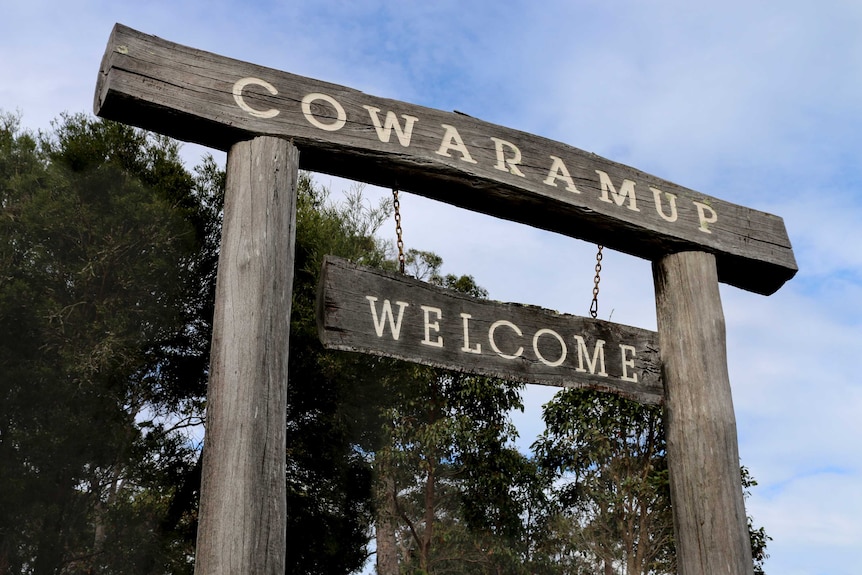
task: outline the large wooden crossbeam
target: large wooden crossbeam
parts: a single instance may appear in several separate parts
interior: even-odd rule
[[[98,115],[223,150],[238,141],[264,134],[290,139],[300,149],[301,167],[369,183],[399,188],[462,207],[597,243],[654,261],[667,254],[684,251],[706,251],[716,256],[720,281],[758,293],[771,294],[798,271],[782,218],[714,198],[568,145],[466,116],[369,95],[352,89],[200,51],[116,25],[109,41],[99,74],[94,106]]]

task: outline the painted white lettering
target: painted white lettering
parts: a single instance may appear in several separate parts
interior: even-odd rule
[[[657,213],[665,220],[669,222],[675,222],[678,218],[676,203],[676,195],[668,192],[664,192],[651,186],[650,189],[653,193]],[[662,205],[661,195],[664,194],[667,198],[670,205],[670,214],[665,214]]]
[[[382,314],[378,316],[375,304],[379,298],[370,295],[365,297],[370,303],[371,310],[375,331],[378,337],[382,339],[386,323],[388,322],[393,339],[397,341],[400,337],[400,332],[402,323],[404,308],[409,307],[408,303],[400,301],[395,302],[399,308],[397,321],[394,319],[390,302],[388,299],[384,300],[382,308]]]
[[[442,156],[451,157],[449,150],[457,150],[461,155],[462,160],[469,163],[477,163],[472,157],[469,152],[456,128],[453,126],[445,124],[440,124],[446,131],[442,139],[441,145],[436,153]]]
[[[567,356],[567,347],[562,337],[556,332],[550,329],[544,328],[537,331],[533,338],[533,350],[536,356],[541,362],[550,367],[556,367],[562,364],[565,360]],[[538,342],[540,337],[545,334],[551,335],[559,341],[561,348],[561,355],[557,360],[552,362],[546,359],[540,352],[538,348]]]
[[[381,123],[379,116],[380,109],[367,105],[362,106],[368,110],[379,139],[382,143],[389,143],[393,128],[400,143],[404,147],[409,147],[412,135],[413,127],[418,118],[410,115],[402,114],[405,124],[403,128],[398,121],[395,113],[391,111],[387,112],[384,123]]]
[[[464,341],[461,350],[463,352],[477,354],[481,354],[481,344],[477,342],[474,346],[471,347],[469,341],[469,320],[473,317],[469,314],[465,313],[460,313],[463,323],[463,331]]]
[[[712,233],[707,224],[715,223],[719,217],[712,207],[705,203],[693,201],[698,211],[699,225],[700,232],[708,233]]]
[[[506,326],[513,330],[520,338],[522,335],[522,331],[518,326],[507,320],[499,320],[490,325],[488,334],[489,342],[494,352],[505,359],[515,359],[522,355],[523,351],[523,346],[519,347],[513,355],[504,354],[498,347],[494,338],[494,335],[497,328],[501,326]]]
[[[628,196],[628,209],[634,211],[640,211],[636,206],[635,181],[624,179],[618,193],[608,174],[600,170],[594,170],[599,175],[602,194],[601,200],[608,203],[615,203],[619,206],[622,206]]]
[[[631,375],[628,375],[628,368],[635,368],[635,363],[634,359],[636,354],[636,348],[633,346],[623,344],[619,344],[622,360],[622,374],[620,379],[625,381],[636,382],[638,381],[636,372]],[[631,358],[627,358],[627,353],[631,353]]]
[[[242,93],[245,87],[249,85],[257,85],[266,89],[270,94],[274,96],[278,94],[276,88],[270,83],[258,78],[250,77],[239,79],[233,86],[233,96],[238,106],[244,111],[255,117],[262,118],[273,118],[279,114],[279,110],[273,108],[266,110],[257,110],[248,105],[245,101]]]
[[[520,163],[522,158],[520,150],[512,143],[495,137],[491,137],[495,144],[497,161],[495,168],[502,171],[507,171],[517,176],[525,177],[521,170],[517,167]],[[512,151],[512,157],[506,157],[504,147]]]
[[[544,181],[545,184],[556,187],[557,185],[556,180],[561,179],[566,185],[566,190],[576,193],[581,193],[576,187],[572,178],[566,166],[561,158],[552,155],[551,158],[553,162],[550,169],[547,177]]]
[[[329,95],[321,93],[310,93],[304,97],[301,103],[302,112],[308,122],[320,129],[327,131],[337,131],[344,127],[347,117],[344,109],[339,102]],[[320,120],[313,114],[311,109],[312,103],[320,100],[324,101],[334,108],[336,115],[335,121],[331,123],[325,123]]]
[[[593,354],[591,359],[583,336],[575,335],[574,338],[576,339],[578,348],[578,366],[575,371],[582,372],[588,371],[584,367],[584,358],[586,358],[587,365],[591,374],[603,376],[608,376],[605,370],[604,347],[605,341],[600,339],[596,340]],[[601,368],[596,372],[597,365]]]
[[[439,321],[442,317],[442,310],[439,308],[428,306],[420,306],[424,313],[424,339],[420,342],[423,344],[435,347],[443,347],[444,343],[442,337],[438,335],[435,340],[431,340],[431,336],[430,333],[432,329],[439,333],[440,329]],[[434,312],[438,321],[430,322],[430,316]]]

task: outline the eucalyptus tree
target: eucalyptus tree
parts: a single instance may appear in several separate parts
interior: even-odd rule
[[[512,446],[517,433],[508,414],[514,409],[522,409],[519,383],[390,361],[390,372],[382,374],[387,402],[382,405],[382,440],[374,456],[378,504],[376,524],[378,574],[385,575],[400,573],[487,573],[506,565],[506,573],[521,560],[515,548],[523,539],[521,515],[523,502],[514,496],[528,461]],[[442,258],[431,252],[410,249],[406,255],[406,273],[425,281],[478,298],[487,298],[487,292],[469,275],[442,274]]]
[[[182,488],[194,474],[196,450],[183,430],[200,422],[208,342],[206,274],[212,274],[212,229],[217,226],[217,184],[205,167],[197,178],[182,167],[176,142],[117,124],[79,115],[63,115],[49,132],[35,135],[21,129],[18,116],[3,114],[0,125],[0,341],[0,570],[17,573],[141,572],[189,570],[195,497]]]
[[[550,504],[546,509],[548,528],[539,544],[545,557],[557,565],[557,573],[575,574],[592,573],[639,575],[676,573],[676,564],[663,415],[661,406],[643,405],[616,395],[586,390],[564,390],[544,406],[543,413],[546,429],[534,445],[537,463],[548,479]],[[749,517],[749,530],[756,572],[762,573],[768,539],[762,527],[756,529]],[[744,488],[749,489],[757,484],[743,466],[741,470]]]

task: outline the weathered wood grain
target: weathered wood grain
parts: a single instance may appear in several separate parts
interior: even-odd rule
[[[752,574],[753,567],[741,481],[737,434],[726,356],[725,324],[718,287],[714,257],[704,253],[689,252],[667,256],[654,264],[658,324],[665,392],[665,421],[678,570],[679,575],[735,575]]]
[[[288,345],[293,271],[298,150],[287,141],[271,137],[260,137],[233,145],[227,156],[227,183],[213,331],[195,573],[201,575],[249,573],[284,574],[286,529],[285,422],[288,369]]]
[[[98,77],[94,106],[98,115],[220,149],[227,149],[236,141],[265,133],[291,138],[301,151],[301,167],[384,186],[392,186],[466,208],[600,244],[653,261],[669,253],[689,250],[710,252],[716,256],[720,281],[766,295],[775,291],[798,271],[782,218],[720,200],[567,145],[470,117],[372,96],[352,89],[192,49],[117,25],[111,34]]]
[[[425,283],[403,275],[360,267],[330,255],[324,262],[318,299],[319,336],[327,348],[375,354],[453,370],[526,382],[565,387],[587,387],[616,393],[645,403],[658,404],[662,398],[657,336],[654,332],[598,320],[561,314],[541,308],[482,300]]]

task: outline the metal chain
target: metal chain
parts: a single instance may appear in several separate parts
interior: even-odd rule
[[[602,254],[603,246],[598,244],[598,250],[596,255],[595,276],[594,278],[593,297],[590,309],[591,318],[596,319],[598,314],[598,299],[599,291],[600,275],[602,268],[601,262],[603,257]]]
[[[397,188],[393,188],[393,199],[394,215],[396,226],[396,230],[398,253],[399,270],[401,274],[405,274],[405,264],[404,245],[402,237],[402,232],[400,208],[399,193]]]

